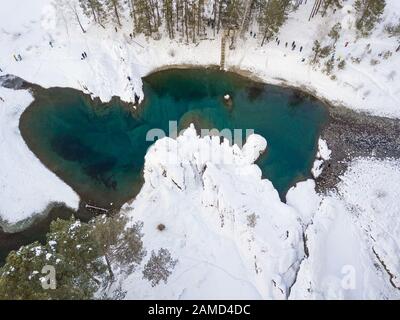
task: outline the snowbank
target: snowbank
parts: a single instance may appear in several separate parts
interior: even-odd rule
[[[17,91],[0,87],[0,96],[4,101],[0,101],[0,218],[2,224],[13,224],[29,218],[36,213],[40,213],[45,210],[49,203],[54,202],[61,202],[74,209],[77,209],[79,204],[79,198],[77,194],[54,174],[45,167],[28,148],[20,134],[19,127],[19,120],[20,116],[27,106],[33,101],[33,97],[26,91]]]
[[[320,138],[319,137],[318,144],[318,150],[315,161],[314,160],[313,166],[311,170],[311,172],[314,178],[318,178],[322,172],[323,170],[323,162],[330,159],[331,151],[328,147],[326,141]]]
[[[144,172],[145,184],[135,201],[130,205],[125,205],[124,210],[135,220],[144,221],[144,245],[148,252],[155,251],[162,247],[168,249],[173,257],[179,260],[166,284],[162,282],[156,288],[152,288],[149,282],[143,279],[139,270],[124,281],[123,286],[128,292],[127,298],[182,299],[206,298],[211,299],[272,298],[285,299],[294,280],[299,261],[303,256],[303,248],[301,240],[301,227],[294,209],[280,201],[278,194],[269,181],[261,179],[261,170],[253,164],[256,159],[255,152],[259,154],[266,146],[265,139],[254,134],[241,150],[236,146],[230,147],[227,141],[220,143],[219,137],[198,137],[193,126],[175,140],[166,137],[157,141],[147,152]],[[165,230],[159,231],[156,226],[161,223],[166,226]]]
[[[179,261],[166,283],[162,282],[154,288],[142,276],[141,267],[122,281],[123,289],[127,291],[127,298],[144,299],[270,299],[400,299],[399,279],[400,275],[398,256],[400,240],[400,225],[398,221],[400,180],[400,161],[357,159],[350,166],[338,187],[338,192],[324,196],[316,194],[314,179],[300,182],[289,190],[286,204],[282,202],[269,180],[262,180],[260,170],[254,163],[254,154],[264,150],[266,143],[262,137],[254,135],[242,149],[220,142],[217,137],[198,137],[192,127],[176,140],[165,138],[157,141],[147,152],[144,172],[145,184],[135,201],[124,206],[124,211],[135,220],[143,221],[144,245],[149,253],[165,247]],[[165,225],[163,232],[156,229],[159,224]]]
[[[321,199],[321,204],[316,211],[311,224],[306,231],[306,246],[309,256],[302,262],[296,283],[293,287],[290,298],[301,299],[400,299],[400,266],[398,257],[400,245],[400,224],[398,219],[400,190],[400,161],[388,160],[382,161],[371,159],[357,159],[350,166],[338,187],[338,193],[333,193]],[[302,206],[307,209],[307,202]]]
[[[297,210],[304,228],[310,224],[315,213],[317,211],[320,204],[321,200],[320,196],[315,192],[315,180],[309,179],[305,181],[299,182],[293,187],[288,190],[286,197],[286,203],[291,206]]]

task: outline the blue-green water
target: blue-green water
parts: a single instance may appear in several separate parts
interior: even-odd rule
[[[270,179],[282,196],[297,180],[310,177],[310,169],[316,153],[316,143],[321,129],[327,117],[327,111],[321,103],[308,96],[290,89],[260,84],[231,73],[202,69],[188,69],[186,70],[171,70],[155,73],[144,79],[145,100],[136,112],[132,112],[132,107],[124,105],[117,99],[107,104],[94,103],[86,96],[75,90],[62,88],[55,88],[44,90],[37,94],[35,102],[27,109],[21,118],[20,129],[28,145],[41,160],[84,198],[103,206],[113,203],[120,204],[134,197],[142,184],[142,173],[145,152],[151,143],[146,141],[146,133],[153,128],[160,128],[168,132],[168,122],[174,120],[178,121],[180,129],[188,126],[190,122],[195,123],[196,127],[221,129],[228,128],[253,129],[268,140],[268,150],[257,162],[266,178]],[[232,97],[232,106],[227,106],[222,98],[226,93]]]

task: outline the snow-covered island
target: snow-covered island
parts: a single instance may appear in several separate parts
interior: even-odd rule
[[[108,259],[107,249],[94,258],[89,254],[96,249],[89,245],[84,254],[108,269],[109,276],[95,275],[101,281],[108,281],[106,289],[93,282],[93,297],[140,299],[400,299],[400,80],[400,2],[396,0],[379,1],[386,4],[375,19],[367,20],[373,25],[359,26],[360,13],[366,4],[379,0],[318,1],[288,1],[264,0],[261,12],[254,1],[188,0],[165,2],[156,0],[109,1],[53,0],[16,0],[3,3],[0,12],[0,225],[7,231],[19,230],[47,212],[53,203],[62,203],[74,210],[79,210],[79,195],[44,165],[27,146],[19,130],[19,117],[34,99],[29,90],[16,90],[2,86],[11,75],[44,88],[56,87],[75,88],[106,103],[116,95],[135,109],[144,98],[142,78],[157,70],[173,67],[200,66],[216,66],[271,84],[301,89],[327,103],[331,117],[318,142],[318,152],[311,171],[314,178],[299,182],[288,191],[283,202],[271,181],[262,178],[261,169],[254,163],[268,148],[268,138],[252,134],[242,148],[215,137],[200,137],[192,124],[180,137],[159,139],[147,152],[143,171],[144,183],[138,195],[121,208],[122,219],[114,222],[124,236],[112,238],[135,252],[131,268],[121,267],[121,256]],[[22,248],[14,255],[18,257],[33,253],[31,278],[40,284],[40,263],[44,261],[63,267],[63,255],[57,247],[60,234],[55,233],[45,246],[37,243]],[[0,298],[32,298],[12,291],[8,276],[17,270],[7,262],[0,270]],[[286,18],[275,22],[279,28],[271,31],[256,18],[259,11],[268,22],[268,10],[277,10]],[[83,223],[75,221],[67,226],[67,234],[79,239],[79,229],[94,235],[97,242],[105,240]],[[143,20],[148,9],[154,15],[148,35]],[[179,16],[193,27],[167,22]],[[77,252],[86,244],[72,241],[71,248]],[[231,26],[228,17],[241,17],[240,23]],[[128,229],[118,223],[129,218]],[[187,19],[184,2],[192,11]],[[106,223],[99,218],[94,229]],[[227,93],[222,99],[231,102],[231,96]],[[106,249],[116,245],[109,240]],[[136,236],[126,236],[132,229]],[[80,277],[78,282],[92,280]]]

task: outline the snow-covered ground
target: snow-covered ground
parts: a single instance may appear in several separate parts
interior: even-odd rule
[[[178,263],[166,284],[162,282],[155,288],[137,272],[130,276],[124,283],[124,288],[129,289],[128,298],[219,298],[284,298],[288,291],[288,286],[294,279],[298,262],[303,255],[301,239],[301,226],[297,218],[296,211],[280,201],[278,193],[268,180],[261,180],[261,170],[253,163],[266,146],[265,140],[260,136],[252,135],[242,150],[237,147],[231,148],[228,143],[220,144],[219,137],[198,138],[195,129],[191,127],[175,140],[168,138],[157,141],[147,153],[144,174],[146,182],[136,200],[124,208],[134,219],[144,221],[144,245],[149,252],[157,250],[162,247],[168,249],[173,257],[178,259]],[[159,231],[156,226],[161,223],[166,226],[165,230]]]
[[[341,179],[338,188],[338,192],[322,197],[319,207],[314,212],[312,222],[307,229],[306,234],[309,257],[302,262],[296,283],[292,290],[291,298],[304,299],[400,299],[400,261],[399,257],[400,241],[400,224],[399,220],[400,204],[399,200],[400,192],[400,161],[389,160],[381,161],[370,159],[355,159]]]
[[[140,269],[121,282],[132,298],[400,298],[399,218],[400,163],[394,160],[356,159],[343,176],[337,192],[324,196],[316,194],[313,180],[298,183],[287,195],[287,204],[281,202],[270,181],[261,179],[260,169],[253,163],[258,153],[265,148],[265,139],[254,135],[243,150],[219,144],[219,139],[198,138],[190,128],[186,134],[175,141],[166,138],[157,142],[146,156],[145,183],[135,202],[125,205],[125,211],[135,219],[144,221],[144,242],[148,253],[161,247],[167,248],[178,262],[168,280],[154,288],[141,276]],[[133,102],[136,94],[143,98],[141,77],[161,67],[184,64],[205,65],[220,64],[220,38],[211,39],[188,45],[164,38],[157,41],[140,36],[131,41],[128,23],[117,32],[91,25],[82,17],[87,32],[83,34],[70,16],[63,15],[53,7],[51,0],[17,0],[1,5],[0,16],[0,74],[14,74],[28,81],[47,87],[59,86],[77,88],[107,101],[114,95]],[[308,23],[312,0],[292,14],[279,34],[280,46],[274,41],[261,48],[257,39],[237,42],[235,51],[227,51],[226,68],[247,70],[267,82],[302,87],[333,103],[377,115],[400,118],[400,53],[395,53],[398,42],[383,33],[384,24],[397,21],[400,14],[400,1],[388,0],[383,21],[368,39],[355,39],[354,29],[348,28],[354,19],[350,6],[324,19],[317,17]],[[75,209],[78,204],[78,196],[35,158],[21,138],[18,128],[19,116],[33,99],[28,92],[0,89],[0,134],[0,218],[15,223],[41,211],[52,201],[64,202]],[[315,70],[307,63],[314,40],[319,39],[323,45],[330,43],[327,32],[339,20],[346,29],[337,43],[336,56],[346,59],[345,70],[335,70],[336,80],[321,73],[322,65]],[[320,153],[313,170],[315,175],[320,174],[321,162],[330,155],[321,139],[319,146]],[[387,49],[394,52],[387,60],[378,55]],[[298,48],[292,52],[290,43],[295,40]],[[159,223],[165,224],[165,231],[156,230]],[[216,160],[222,156],[230,161],[221,163]],[[173,156],[177,163],[169,163],[167,156]],[[87,52],[88,58],[81,61],[82,51]],[[361,63],[353,63],[351,58],[362,58]],[[15,61],[13,54],[22,56],[22,61]],[[379,64],[370,63],[375,58]]]
[[[103,100],[109,100],[114,94],[127,101],[134,101],[134,92],[143,97],[140,78],[158,68],[177,64],[214,65],[220,62],[220,38],[213,39],[212,30],[208,31],[209,40],[202,41],[198,44],[186,44],[164,38],[158,41],[147,39],[142,36],[130,40],[130,25],[127,21],[123,28],[117,32],[111,27],[105,30],[97,25],[89,25],[85,18],[81,17],[87,32],[83,34],[73,17],[56,10],[51,0],[20,0],[7,2],[0,12],[0,67],[4,73],[9,73],[46,87],[56,86],[77,88],[89,92]],[[234,51],[227,50],[226,67],[247,70],[265,81],[273,83],[284,83],[312,91],[335,104],[345,105],[356,110],[369,112],[378,115],[400,118],[400,52],[394,52],[398,45],[396,37],[390,38],[383,30],[386,23],[397,22],[400,16],[400,3],[396,0],[389,0],[382,21],[369,38],[356,40],[352,2],[347,0],[345,8],[323,18],[319,15],[309,22],[308,17],[314,1],[309,1],[290,14],[279,35],[280,45],[273,41],[261,48],[259,39],[247,39],[244,43],[239,40]],[[344,70],[335,70],[336,81],[321,72],[323,65],[314,70],[307,62],[312,54],[313,41],[319,39],[323,45],[332,44],[332,40],[326,35],[338,21],[344,26],[337,44],[335,57],[345,59],[347,63]],[[386,60],[378,54],[390,50],[393,54]],[[13,54],[22,56],[23,61],[15,61]],[[362,58],[361,63],[353,63],[351,58]],[[85,51],[89,57],[81,61],[81,54]],[[296,50],[291,50],[292,41],[297,42]],[[374,59],[380,63],[374,65],[370,62]],[[370,44],[370,51],[365,47]]]
[[[122,209],[134,219],[144,222],[144,246],[150,253],[165,247],[178,262],[166,283],[162,282],[155,287],[142,277],[141,267],[122,281],[122,288],[127,291],[127,298],[144,299],[230,299],[284,299],[322,298],[329,299],[400,299],[400,283],[399,246],[400,242],[399,201],[400,161],[365,159],[356,159],[342,178],[338,192],[323,196],[316,194],[314,181],[310,179],[299,183],[288,192],[286,204],[282,202],[269,180],[262,180],[260,169],[253,163],[259,151],[265,149],[265,141],[259,136],[252,136],[242,150],[220,143],[218,138],[199,138],[191,127],[176,140],[165,138],[156,142],[147,153],[144,173],[145,183],[138,197]],[[156,229],[159,224],[166,225],[163,231]]]
[[[33,97],[26,91],[17,91],[10,89],[0,87],[0,95],[4,100],[0,105],[0,221],[3,226],[11,225],[29,218],[34,214],[41,213],[47,207],[50,202],[62,202],[73,209],[77,209],[79,204],[79,197],[74,191],[43,165],[29,149],[22,137],[19,130],[19,120],[20,116],[28,105],[33,101]]]

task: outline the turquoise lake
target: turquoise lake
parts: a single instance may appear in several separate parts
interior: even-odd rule
[[[266,178],[270,179],[283,199],[286,192],[296,181],[310,177],[310,171],[317,149],[318,136],[328,116],[327,110],[321,102],[296,90],[258,83],[232,73],[208,69],[172,69],[155,73],[143,79],[145,100],[136,110],[115,98],[108,104],[91,101],[89,97],[73,89],[62,88],[40,89],[35,96],[35,100],[22,116],[20,123],[21,133],[30,148],[42,162],[66,182],[84,199],[105,207],[118,206],[131,199],[138,193],[143,182],[142,173],[146,151],[151,144],[145,138],[148,131],[153,128],[160,128],[168,132],[169,121],[177,121],[181,130],[193,122],[197,128],[219,129],[230,128],[251,129],[266,138],[268,144],[267,151],[257,162]],[[232,105],[226,106],[223,97],[226,93],[232,97]]]

